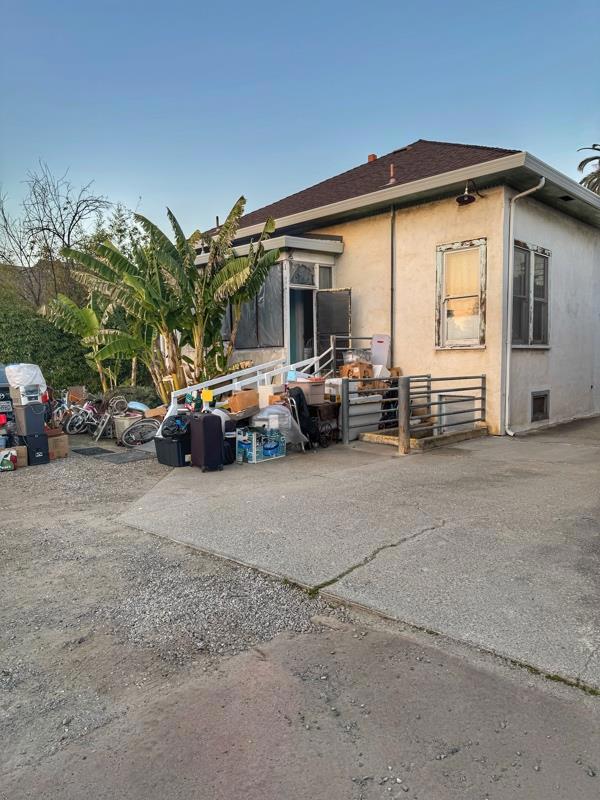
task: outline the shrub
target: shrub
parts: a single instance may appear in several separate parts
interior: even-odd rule
[[[0,363],[14,363],[21,362],[34,363],[39,365],[48,384],[57,389],[63,389],[70,385],[84,385],[93,391],[99,390],[98,374],[86,363],[84,351],[76,337],[60,331],[31,307],[14,299],[0,298]]]

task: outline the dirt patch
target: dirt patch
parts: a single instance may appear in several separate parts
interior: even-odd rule
[[[63,461],[0,476],[0,510],[3,520],[0,532],[0,691],[1,702],[0,737],[4,743],[1,773],[7,776],[21,766],[34,764],[74,741],[128,713],[128,709],[185,679],[191,669],[217,670],[221,659],[263,642],[283,631],[298,633],[319,630],[310,620],[313,615],[334,615],[343,620],[345,613],[295,588],[126,527],[114,519],[132,501],[170,471],[151,460],[116,466],[95,458],[73,455]]]

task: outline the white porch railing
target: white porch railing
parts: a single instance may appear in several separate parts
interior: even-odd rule
[[[202,382],[198,384],[181,389],[172,392],[167,417],[177,412],[178,398],[194,391],[201,391],[206,388],[212,389],[215,398],[239,389],[245,387],[268,385],[276,378],[281,375],[280,382],[284,382],[287,375],[290,371],[303,372],[309,374],[326,376],[334,372],[333,351],[331,347],[319,355],[291,364],[287,363],[284,357]]]

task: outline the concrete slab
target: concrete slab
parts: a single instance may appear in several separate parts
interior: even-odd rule
[[[364,445],[293,456],[271,464],[234,467],[224,473],[203,475],[195,469],[175,470],[122,517],[125,522],[310,586],[318,586],[333,596],[494,651],[544,671],[600,687],[600,453],[600,420],[593,420],[525,438],[474,440],[429,453],[396,459],[389,448]]]
[[[364,636],[353,631],[280,638],[223,663],[217,672],[191,671],[182,686],[164,686],[111,724],[73,740],[51,758],[22,767],[0,784],[0,796],[12,800],[166,800],[189,800],[193,798],[261,800],[301,799],[322,800],[375,800],[391,799],[495,800],[591,800],[598,797],[600,780],[599,703],[578,691],[542,681],[521,671],[498,667],[477,656],[468,658],[394,634],[371,630]]]

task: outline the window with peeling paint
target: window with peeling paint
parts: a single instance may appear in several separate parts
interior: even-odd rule
[[[463,347],[482,346],[485,341],[484,308],[486,263],[486,243],[484,239],[443,245],[437,248],[438,273],[437,278],[437,306],[436,345],[443,347]]]

